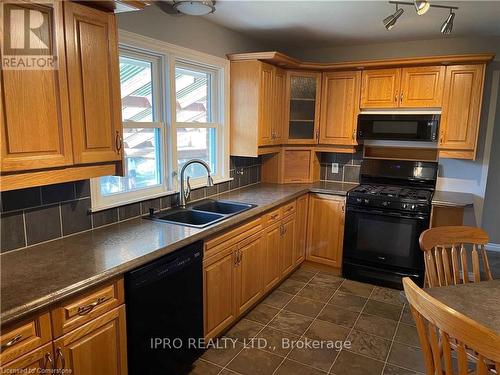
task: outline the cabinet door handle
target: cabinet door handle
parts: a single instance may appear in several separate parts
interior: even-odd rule
[[[241,251],[242,250],[238,250],[238,265],[241,264],[242,256],[243,255]]]
[[[53,360],[51,356],[51,353],[46,353],[45,356],[45,360],[46,360],[44,368],[47,369],[47,364],[51,365],[50,366],[50,369],[55,370],[55,365]]]
[[[345,207],[343,204],[341,208],[342,212],[343,214],[345,211]]]
[[[23,336],[22,334],[18,334],[10,340],[4,344],[1,345],[1,351],[3,351],[8,348],[14,345],[19,342],[22,338]]]
[[[60,357],[61,363],[61,369],[64,369],[65,367],[65,358],[63,354],[62,350],[59,346],[56,350],[55,366],[57,367],[57,363]]]
[[[356,135],[357,131],[358,130],[354,129],[352,135],[352,139],[355,140],[356,139]]]
[[[401,93],[400,98],[400,103],[404,102],[403,101],[403,93]]]
[[[120,153],[123,145],[121,137],[119,131],[116,131],[115,145],[116,147],[117,153]]]
[[[90,304],[85,306],[82,306],[78,307],[78,315],[85,315],[89,313],[97,306],[101,304],[110,299],[110,297],[99,297],[97,300]]]
[[[397,91],[396,90],[395,97],[395,102],[397,103],[398,102],[398,98],[399,96]]]

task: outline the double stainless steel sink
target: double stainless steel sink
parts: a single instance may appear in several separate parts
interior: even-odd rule
[[[203,200],[185,208],[176,208],[163,212],[147,216],[147,219],[191,227],[202,228],[236,215],[257,206],[256,205],[243,203],[219,200],[209,200]]]

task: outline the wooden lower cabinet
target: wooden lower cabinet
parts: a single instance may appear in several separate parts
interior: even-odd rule
[[[281,236],[282,230],[281,222],[277,222],[267,228],[264,233],[265,243],[265,258],[263,271],[264,287],[265,290],[269,290],[280,281],[281,272],[280,257],[280,245],[282,240]]]
[[[311,194],[309,198],[308,238],[306,259],[312,261],[335,267],[340,269],[342,262],[342,254],[344,227],[345,205],[345,197],[341,197],[332,195],[316,194]]]
[[[10,362],[0,366],[0,374],[13,374],[17,373],[22,374],[37,374],[44,373],[44,370],[48,370],[52,369],[54,357],[53,352],[52,344],[51,342],[24,355]]]
[[[125,306],[123,305],[110,311],[54,341],[55,355],[54,361],[57,368],[63,368],[76,375],[84,374],[101,375],[127,375],[127,367]]]
[[[231,246],[220,253],[204,261],[204,272],[203,276],[204,284],[204,317],[205,337],[211,338],[216,336],[235,319],[235,313],[233,296],[234,294],[234,271],[236,260],[237,246]]]
[[[236,314],[239,315],[246,311],[250,307],[263,295],[263,268],[265,253],[265,244],[264,237],[260,231],[259,233],[244,240],[238,245],[237,258],[237,264],[235,268],[235,280]]]
[[[294,257],[295,249],[295,213],[283,219],[282,225],[282,229],[281,252],[281,275],[284,276],[288,274],[295,266]]]
[[[295,230],[295,242],[293,259],[296,266],[305,260],[305,256],[307,240],[307,232],[308,212],[309,196],[310,195],[306,194],[296,200]]]

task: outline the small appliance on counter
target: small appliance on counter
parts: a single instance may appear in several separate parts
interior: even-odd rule
[[[126,312],[129,374],[174,374],[178,375],[189,373],[190,365],[204,352],[199,346],[199,340],[204,338],[203,311],[203,278],[202,271],[203,243],[199,241],[149,263],[125,274]]]
[[[361,166],[360,185],[348,192],[345,225],[343,257],[343,273],[346,278],[402,289],[402,278],[408,276],[423,286],[424,276],[424,265],[423,254],[419,246],[419,235],[429,227],[432,198],[437,179],[438,162],[430,162],[364,159]]]

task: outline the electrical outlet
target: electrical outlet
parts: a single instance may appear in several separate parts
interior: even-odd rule
[[[339,171],[339,164],[337,163],[332,163],[331,170],[332,174],[337,174]]]

